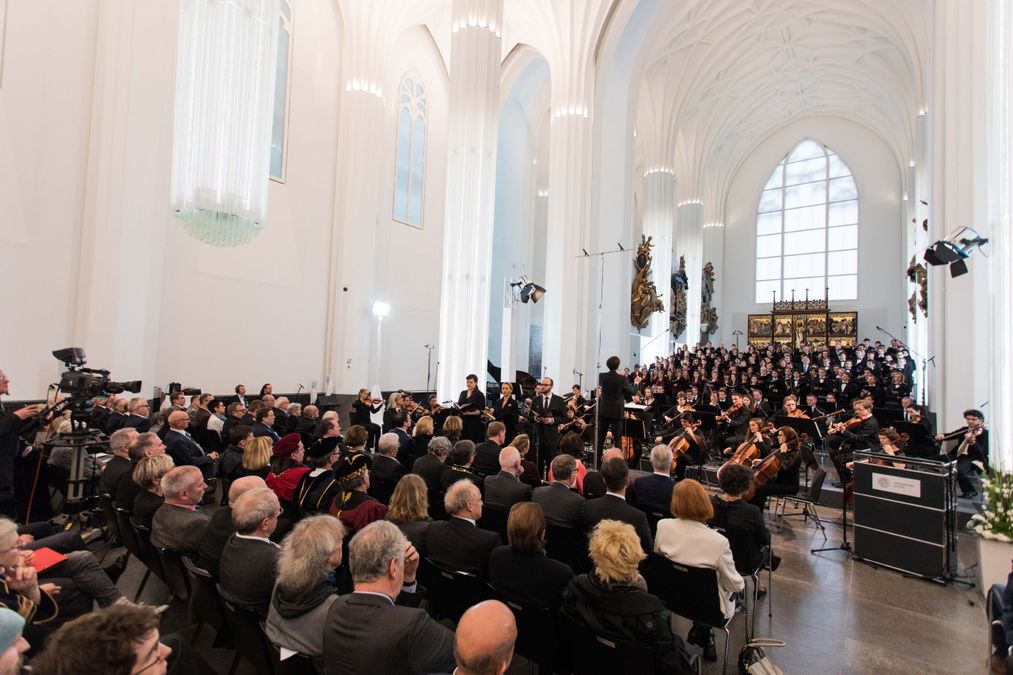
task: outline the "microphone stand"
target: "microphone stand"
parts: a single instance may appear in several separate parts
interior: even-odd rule
[[[902,340],[896,337],[886,330],[877,325],[878,330],[897,342],[913,356],[920,359],[922,375],[920,386],[920,404],[923,408],[926,404],[927,374],[927,365],[931,362],[935,367],[935,355],[927,359],[914,350]]]

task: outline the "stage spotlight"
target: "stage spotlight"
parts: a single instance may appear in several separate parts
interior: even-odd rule
[[[988,242],[988,238],[983,238],[972,228],[960,227],[944,239],[936,242],[924,251],[923,257],[925,261],[934,266],[949,265],[951,277],[957,277],[967,273],[968,269],[965,261],[970,255],[974,248],[982,246]],[[974,236],[962,236],[968,232]]]
[[[542,298],[546,291],[546,289],[538,285],[531,282],[526,276],[522,276],[519,282],[511,285],[521,286],[520,295],[521,302],[526,304],[530,301],[536,303]]]

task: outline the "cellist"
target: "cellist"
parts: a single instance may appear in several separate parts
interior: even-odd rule
[[[683,439],[688,443],[688,448],[675,456],[675,473],[678,480],[684,479],[687,466],[701,464],[704,456],[705,441],[701,435],[696,432],[699,425],[692,413],[686,413],[680,416],[680,429],[671,433],[659,435],[655,439],[655,443],[665,443],[670,445],[679,439]]]
[[[757,484],[754,496],[749,501],[763,511],[766,507],[767,496],[776,495],[793,495],[797,493],[799,488],[799,474],[798,467],[801,461],[801,441],[796,431],[786,426],[779,429],[777,435],[777,447],[762,459],[754,461],[754,470],[758,469],[764,462],[768,460],[776,453],[778,458],[780,468],[775,476],[763,484]]]

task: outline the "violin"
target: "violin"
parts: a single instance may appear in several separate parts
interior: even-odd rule
[[[371,404],[375,406],[376,405],[382,405],[384,404],[384,400],[379,398],[372,398],[370,399],[369,399]]]
[[[856,415],[845,422],[836,425],[827,433],[832,434],[836,434],[846,430],[854,428],[860,425],[864,420]]]
[[[785,416],[791,418],[804,419],[810,419],[808,415],[805,412],[798,408],[796,408]]]
[[[719,419],[722,419],[727,422],[730,421],[731,415],[736,414],[742,407],[742,403],[731,406],[723,413],[719,416]]]

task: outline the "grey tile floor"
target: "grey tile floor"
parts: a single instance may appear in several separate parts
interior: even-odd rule
[[[977,590],[955,585],[945,586],[853,560],[843,551],[810,554],[810,548],[824,545],[822,536],[814,526],[790,517],[780,533],[772,527],[775,551],[784,561],[774,574],[771,592],[761,603],[757,616],[756,635],[784,640],[786,647],[770,650],[771,657],[786,674],[821,674],[880,673],[929,675],[986,673],[987,629],[983,604]],[[205,628],[193,644],[218,672],[227,673],[233,652],[211,648],[211,632]],[[740,614],[732,621],[729,673],[736,672],[734,660],[744,641],[744,617]],[[831,546],[841,542],[840,510],[821,508]],[[967,535],[959,536],[960,572],[976,561],[975,541]],[[132,598],[144,569],[133,559],[119,586]],[[165,603],[168,591],[160,581],[152,577],[141,598],[146,603]],[[170,632],[186,625],[185,612],[178,602],[165,613],[163,627]],[[704,673],[721,673],[722,634],[717,636],[719,663],[705,664]],[[519,656],[511,666],[510,673],[536,672]],[[684,637],[691,624],[677,617],[673,627]],[[252,673],[252,668],[242,661],[236,673]],[[767,615],[768,604],[772,602],[773,617]]]

